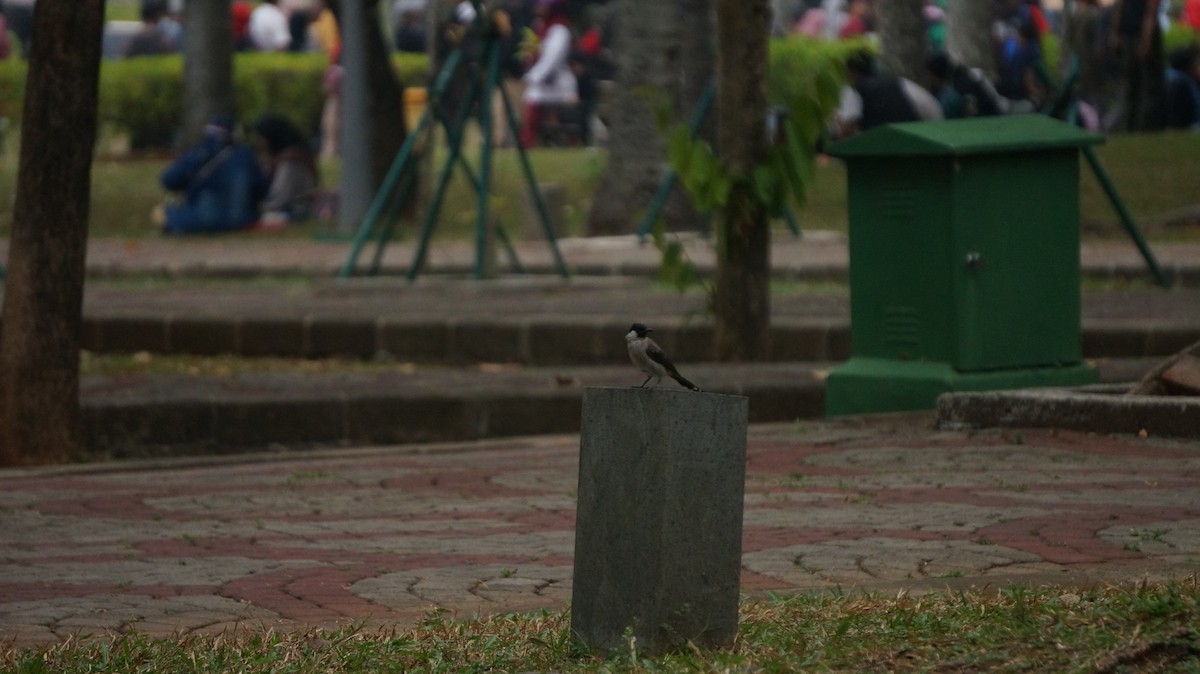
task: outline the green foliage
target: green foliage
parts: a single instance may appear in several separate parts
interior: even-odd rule
[[[801,207],[807,202],[808,191],[814,180],[815,148],[839,102],[841,89],[846,81],[845,62],[850,55],[870,46],[862,41],[830,42],[805,38],[772,40],[770,66],[768,78],[768,94],[771,104],[786,111],[786,118],[781,125],[779,142],[771,149],[770,160],[774,175],[785,180],[786,190],[777,187],[764,194],[772,199],[764,202],[774,215],[782,208],[785,197],[789,196],[794,204]]]
[[[668,238],[665,233],[661,219],[652,230],[653,243],[662,255],[658,277],[659,282],[681,294],[687,292],[692,286],[703,283],[698,276],[695,265],[687,256],[682,243],[678,238]]]
[[[773,216],[780,216],[788,202],[802,207],[815,178],[815,151],[828,120],[839,102],[841,88],[845,80],[845,59],[852,53],[865,47],[863,42],[828,42],[803,38],[772,40],[769,51],[768,103],[784,114],[773,117],[777,124],[776,135],[763,163],[743,174],[730,170],[707,141],[696,138],[688,126],[681,123],[669,131],[668,159],[699,211],[706,213],[718,211],[727,205],[735,189],[747,193]],[[660,229],[654,233],[655,244],[663,255],[660,280],[682,292],[698,282],[694,267],[686,258],[679,241],[668,241]],[[672,112],[661,102],[656,107],[660,129],[665,128]],[[717,227],[718,247],[725,246],[724,229]]]
[[[687,125],[679,124],[672,130],[668,150],[668,157],[672,166],[691,195],[698,210],[705,212],[711,212],[726,203],[732,186],[732,177],[723,166],[709,143],[704,141],[695,139]]]
[[[1168,54],[1177,49],[1185,48],[1193,44],[1200,43],[1200,34],[1188,25],[1178,21],[1173,21],[1163,36],[1164,51]]]
[[[182,83],[182,59],[177,56],[149,56],[133,59],[102,63],[98,118],[102,129],[128,134],[132,147],[139,149],[153,147],[169,147],[181,117]]]
[[[26,63],[18,58],[0,59],[0,118],[6,118],[15,122],[21,118],[26,75]]]
[[[128,135],[134,148],[166,147],[170,145],[182,115],[182,56],[172,55],[111,61],[101,64],[99,119],[105,131]],[[320,54],[272,54],[244,53],[236,55],[234,66],[235,99],[240,121],[248,123],[267,111],[285,114],[303,129],[315,128],[323,103],[322,79],[328,64],[328,58]],[[0,115],[19,124],[25,88],[26,64],[17,58],[0,61]],[[428,68],[427,57],[417,54],[401,54],[393,57],[393,65],[401,82],[406,86],[423,86]]]
[[[805,202],[814,174],[815,149],[839,100],[841,87],[846,80],[844,62],[850,54],[865,47],[863,42],[829,42],[805,38],[771,40],[768,76],[768,99],[770,104],[785,113],[778,118],[777,136],[765,163],[751,170],[748,175],[736,175],[721,162],[708,142],[694,138],[687,127],[679,125],[672,131],[669,146],[669,160],[700,211],[715,211],[726,204],[735,185],[747,184],[755,199],[774,215],[780,214],[788,200],[801,207]]]
[[[238,55],[235,60],[234,79],[236,93],[237,117],[242,124],[250,125],[261,115],[268,112],[280,114],[288,118],[301,129],[314,129],[318,125],[324,98],[320,84],[329,61],[322,54],[249,53]]]

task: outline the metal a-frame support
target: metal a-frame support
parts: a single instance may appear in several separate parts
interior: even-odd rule
[[[477,210],[474,276],[481,280],[486,274],[491,228],[488,215],[489,190],[491,182],[493,137],[491,100],[495,92],[500,92],[508,128],[513,138],[520,138],[513,103],[500,85],[501,39],[478,0],[472,0],[477,15],[471,28],[484,36],[484,58],[479,65],[466,63],[461,47],[453,51],[435,79],[430,93],[428,106],[396,156],[357,233],[348,256],[339,272],[341,279],[354,276],[361,251],[370,239],[375,238],[376,250],[367,275],[379,274],[384,249],[394,233],[399,207],[411,197],[415,184],[416,142],[435,121],[446,130],[449,154],[439,174],[431,202],[423,217],[418,245],[406,275],[409,280],[415,279],[424,263],[454,166],[462,167],[475,192]],[[564,278],[570,275],[563,259],[526,151],[516,143],[519,162],[542,228],[552,252],[557,270]],[[470,84],[455,119],[448,119],[442,104],[448,86],[459,68],[469,68]],[[478,121],[483,137],[477,174],[464,157],[462,146],[468,122],[473,118]],[[516,272],[524,272],[503,226],[496,223],[496,234]]]
[[[1172,282],[1160,265],[1149,244],[1118,191],[1115,184],[1101,162],[1093,146],[1088,145],[1081,148],[1082,153],[1090,169],[1100,185],[1125,231],[1133,242],[1151,274],[1160,287],[1168,289],[1172,286]],[[1079,65],[1077,56],[1072,55],[1069,62],[1069,70],[1065,81],[1061,86],[1065,100],[1064,122],[1076,125],[1078,112],[1078,99],[1074,91],[1079,75]],[[1043,68],[1042,79],[1049,85],[1049,78]],[[1042,112],[1049,114],[1051,110],[1047,109]]]

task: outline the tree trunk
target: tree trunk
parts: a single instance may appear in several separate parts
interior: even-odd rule
[[[877,20],[876,24],[881,44],[881,58],[891,72],[919,83],[925,83],[928,79],[925,73],[925,64],[928,54],[928,42],[923,13],[924,0],[879,0],[875,5]]]
[[[723,360],[752,360],[766,357],[769,345],[769,225],[766,208],[757,198],[748,180],[737,180],[721,215],[718,252],[718,267],[713,296],[715,323],[714,345],[716,358]],[[736,175],[747,176],[765,161],[767,149],[766,131],[768,46],[765,31],[769,17],[769,0],[717,0],[718,142],[723,163]]]
[[[369,171],[369,194],[377,194],[385,176],[408,134],[404,124],[403,89],[391,65],[390,49],[384,37],[378,0],[367,0],[362,10],[364,24],[362,34],[368,36],[365,45],[366,87],[369,92],[366,102],[366,120],[352,119],[348,114],[359,107],[344,97],[342,125],[345,132],[367,134],[366,145],[370,148]],[[330,1],[329,6],[341,22],[342,16],[340,1]],[[351,95],[348,83],[343,90],[343,97]],[[346,82],[357,74],[346,72]],[[343,143],[344,151],[351,144]],[[347,69],[351,59],[347,59]]]
[[[672,110],[675,121],[689,121],[713,75],[711,0],[678,0],[674,2],[647,2],[643,0],[619,0],[615,51],[617,62],[616,86],[610,129],[607,164],[596,191],[586,225],[587,235],[630,234],[657,191],[667,165],[665,132],[658,128],[656,106],[666,103]],[[661,214],[670,230],[703,229],[703,218],[696,213],[685,190],[678,184]]]
[[[947,32],[947,51],[954,60],[969,67],[981,68],[993,81],[996,77],[997,71],[992,33],[992,26],[995,9],[994,3],[977,0],[948,0],[948,8],[946,24]]]
[[[189,147],[200,140],[205,123],[215,115],[232,115],[235,108],[233,78],[233,40],[230,28],[230,0],[203,0],[184,3],[183,21],[187,29],[187,38],[184,42],[183,112],[181,142],[181,147]]]
[[[367,46],[368,78],[370,90],[369,113],[370,140],[372,151],[372,185],[379,186],[408,135],[404,122],[403,89],[392,66],[389,47],[385,40],[379,7],[379,0],[371,0],[366,7],[366,34],[370,37]]]
[[[0,464],[11,465],[53,462],[81,455],[83,447],[79,401],[79,348],[91,167],[97,120],[97,95],[105,0],[41,0],[34,15],[36,39],[30,58],[23,114],[22,136],[0,336]]]

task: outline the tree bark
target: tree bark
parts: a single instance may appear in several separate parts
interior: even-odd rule
[[[391,63],[390,50],[384,36],[378,0],[369,0],[365,11],[369,41],[367,45],[368,77],[371,94],[369,104],[369,122],[372,153],[372,184],[379,187],[407,136],[407,131],[404,121],[403,88],[396,75]]]
[[[769,223],[765,206],[757,199],[749,180],[736,180],[721,216],[718,252],[718,267],[713,294],[715,356],[721,360],[748,360],[766,358],[769,346]],[[720,155],[726,167],[736,175],[749,176],[755,168],[764,164],[767,151],[766,122],[767,102],[766,87],[768,62],[766,29],[769,19],[769,0],[717,0],[717,69],[718,77],[717,118]]]
[[[585,229],[589,236],[631,233],[657,191],[667,164],[665,133],[658,128],[656,106],[665,103],[672,109],[675,121],[688,121],[713,76],[712,17],[710,0],[678,0],[674,2],[647,2],[643,0],[619,0],[615,51],[617,67],[606,167],[595,194]],[[669,230],[702,230],[704,219],[696,213],[685,190],[678,184],[661,213]],[[712,137],[702,130],[701,137]]]
[[[233,40],[230,28],[230,0],[203,0],[184,3],[183,21],[187,29],[187,38],[184,42],[183,117],[182,122],[181,147],[189,147],[201,139],[205,123],[215,115],[233,115],[235,108],[233,78]]]
[[[407,136],[407,130],[404,124],[403,89],[391,65],[390,50],[383,33],[379,0],[367,0],[362,12],[365,20],[364,33],[369,38],[365,44],[369,95],[366,124],[357,131],[367,134],[371,151],[370,166],[371,194],[376,193]],[[341,0],[330,0],[328,5],[341,21]],[[343,125],[352,132],[360,120],[343,119]]]
[[[928,79],[925,73],[925,64],[928,54],[928,44],[923,13],[924,0],[879,0],[875,5],[877,20],[876,24],[881,44],[881,58],[891,72],[919,83],[925,83]]]
[[[947,51],[954,60],[969,67],[981,68],[992,79],[996,79],[997,71],[992,33],[992,26],[995,9],[994,3],[977,0],[948,0],[946,27],[947,31]]]
[[[98,82],[105,0],[40,0],[35,13],[34,30],[37,36],[30,57],[23,114],[22,137],[0,336],[0,464],[11,465],[53,462],[82,455],[83,446],[79,400],[79,347],[92,155],[96,136]]]

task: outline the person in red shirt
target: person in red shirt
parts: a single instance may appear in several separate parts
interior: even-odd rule
[[[869,30],[868,16],[870,11],[870,5],[864,0],[853,0],[849,6],[847,20],[839,32],[839,38],[846,39],[865,35]]]
[[[1200,0],[1185,0],[1182,9],[1181,18],[1182,22],[1189,26],[1194,30],[1200,32]]]
[[[231,4],[231,24],[235,49],[242,51],[251,49],[248,33],[248,26],[253,8],[250,2],[243,0],[237,0]]]

